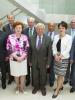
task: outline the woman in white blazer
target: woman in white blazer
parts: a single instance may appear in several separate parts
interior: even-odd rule
[[[65,76],[68,65],[70,54],[69,55],[72,43],[72,39],[70,35],[66,34],[67,24],[66,22],[62,21],[62,22],[58,24],[59,34],[55,36],[53,43],[53,53],[55,60],[54,71],[55,69],[55,74],[57,74],[57,86],[53,95],[52,98],[56,98],[58,96],[59,92],[62,88],[63,86],[64,76]]]

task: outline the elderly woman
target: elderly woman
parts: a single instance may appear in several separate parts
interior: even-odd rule
[[[24,92],[24,87],[25,75],[27,75],[27,56],[29,45],[28,41],[27,36],[26,36],[22,34],[21,35],[23,28],[23,24],[20,22],[15,22],[13,25],[13,26],[15,33],[11,35],[10,34],[7,40],[7,47],[8,53],[10,57],[10,67],[11,75],[15,77],[16,85],[17,85],[16,92],[16,93],[23,92]]]
[[[69,53],[71,48],[72,42],[72,40],[71,35],[70,37],[67,33],[66,35],[67,23],[63,21],[62,22],[58,24],[59,32],[59,34],[55,36],[53,43],[53,53],[55,60],[55,67],[54,65],[55,69],[55,73],[57,74],[57,86],[53,95],[52,98],[56,98],[58,96],[59,92],[62,88],[63,86],[64,76],[65,76],[68,65],[70,54]]]
[[[32,74],[33,86],[34,88],[32,92],[34,94],[40,89],[41,89],[42,95],[45,96],[46,94],[46,87],[45,89],[46,81],[46,75],[47,69],[45,68],[48,68],[50,63],[51,48],[51,41],[49,37],[44,34],[45,27],[44,24],[40,23],[39,22],[36,26],[36,29],[37,35],[35,35],[31,37],[30,48],[30,67],[32,64]]]

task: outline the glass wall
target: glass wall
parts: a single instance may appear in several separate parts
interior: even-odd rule
[[[73,14],[74,16],[75,12],[75,0],[39,0],[39,7],[45,9],[47,13],[54,14],[71,14],[72,15]],[[35,1],[36,1],[37,0],[35,0]]]

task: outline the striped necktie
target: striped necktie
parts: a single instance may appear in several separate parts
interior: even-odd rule
[[[30,28],[29,33],[30,38],[32,35],[32,28]]]

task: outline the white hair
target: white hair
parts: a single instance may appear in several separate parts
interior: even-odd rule
[[[35,28],[36,26],[36,28],[41,27],[44,29],[45,29],[45,25],[43,23],[40,23],[36,24]]]
[[[28,16],[27,21],[31,21],[30,20],[34,22],[35,22],[35,18],[31,17],[29,17]]]

